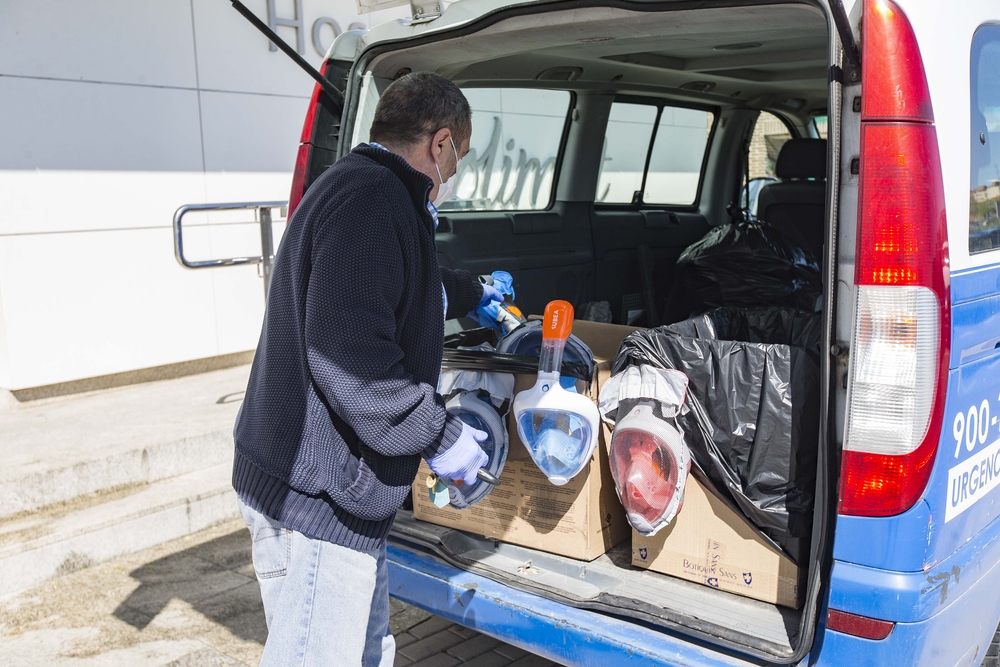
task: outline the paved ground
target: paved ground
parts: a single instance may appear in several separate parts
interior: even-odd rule
[[[248,533],[239,519],[159,546],[111,560],[55,579],[0,603],[0,667],[29,667],[59,665],[74,667],[238,667],[258,664],[267,632],[251,560]],[[390,625],[397,640],[397,665],[448,667],[462,664],[475,667],[552,665],[549,661],[393,600]]]

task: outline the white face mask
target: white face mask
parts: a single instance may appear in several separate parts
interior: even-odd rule
[[[439,178],[439,182],[438,193],[433,202],[435,207],[439,207],[446,201],[452,197],[457,183],[457,177],[462,160],[458,158],[458,153],[452,138],[449,138],[451,142],[456,158],[456,171],[446,182],[442,177],[438,163],[435,164]]]

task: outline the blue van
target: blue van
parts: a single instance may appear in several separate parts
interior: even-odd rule
[[[454,199],[443,210],[437,240],[441,264],[483,273],[502,268],[513,274],[523,310],[538,313],[550,299],[609,302],[615,322],[629,323],[642,308],[647,254],[659,286],[669,286],[679,253],[715,226],[727,223],[748,191],[757,216],[780,226],[823,260],[825,325],[815,510],[801,609],[784,608],[630,567],[627,542],[592,562],[577,561],[421,522],[401,510],[389,544],[392,596],[566,665],[996,665],[1000,600],[1000,21],[1000,4],[994,1],[840,0],[458,0],[449,6],[413,0],[413,17],[339,35],[321,70],[343,96],[316,87],[302,135],[289,205],[293,208],[316,176],[367,136],[378,95],[393,79],[413,70],[436,70],[462,86],[474,110],[474,135]],[[824,139],[825,155],[811,157],[793,148],[804,139]]]

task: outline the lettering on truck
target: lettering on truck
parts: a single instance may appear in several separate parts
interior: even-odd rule
[[[1000,437],[982,449],[975,451],[977,446],[985,445],[992,429],[998,422],[998,416],[990,416],[990,405],[988,400],[983,400],[978,406],[973,405],[966,411],[958,411],[953,422],[953,435],[956,441],[955,458],[959,457],[964,446],[971,456],[949,470],[945,519],[946,523],[959,515],[988,494],[1000,484]]]

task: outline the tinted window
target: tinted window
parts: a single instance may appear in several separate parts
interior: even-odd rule
[[[463,90],[473,110],[473,133],[468,154],[463,160],[459,171],[455,197],[441,206],[442,210],[534,210],[547,208],[551,202],[555,169],[571,99],[570,92],[532,89],[494,88],[471,88]]]
[[[702,166],[714,118],[711,112],[677,107],[615,102],[612,106],[607,127],[600,175],[595,200],[600,203],[634,203],[690,205],[697,201]]]
[[[640,191],[651,137],[658,111],[657,107],[651,105],[620,103],[612,104],[606,132],[601,168],[595,201],[607,203],[631,203],[636,192]]]
[[[971,62],[971,145],[969,250],[972,254],[1000,248],[1000,26],[985,26],[978,29],[973,38]]]
[[[823,139],[827,139],[828,125],[828,116],[814,116],[812,121],[815,137]]]
[[[711,112],[681,108],[663,107],[652,150],[643,199],[644,203],[688,205],[696,202],[702,166],[714,116]]]

